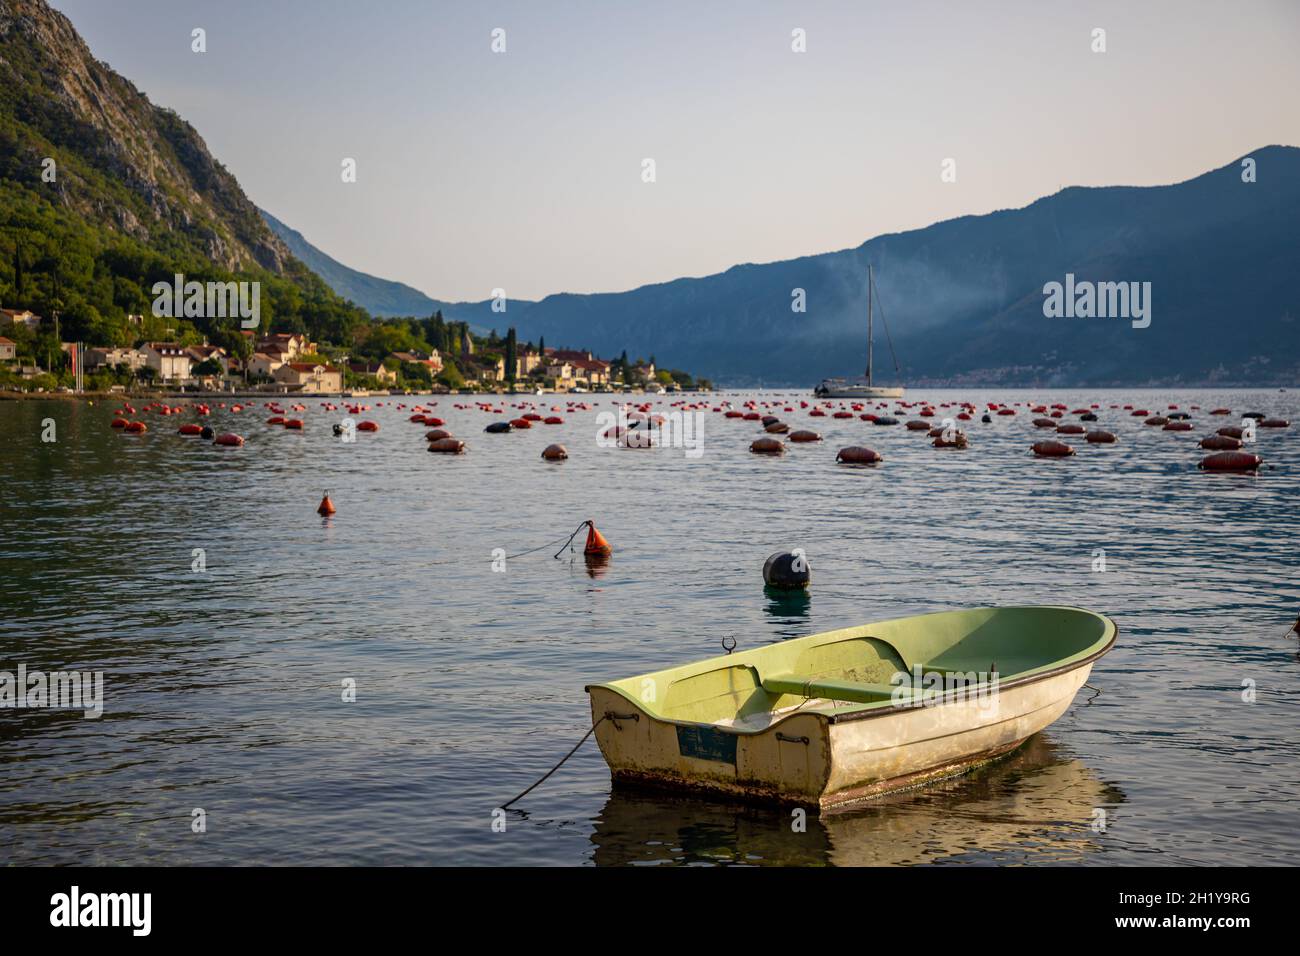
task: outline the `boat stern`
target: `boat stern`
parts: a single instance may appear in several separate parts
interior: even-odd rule
[[[616,783],[649,788],[702,790],[743,800],[818,806],[830,774],[830,742],[826,718],[815,714],[793,714],[761,730],[748,732],[708,723],[665,719],[650,712],[612,684],[588,686],[596,739]]]

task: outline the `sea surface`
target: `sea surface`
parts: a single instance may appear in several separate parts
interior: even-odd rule
[[[614,410],[611,395],[584,396],[592,410],[566,412],[564,397],[517,397],[566,422],[503,435],[483,434],[487,422],[516,415],[453,407],[469,396],[360,398],[381,430],[341,442],[329,427],[346,416],[307,398],[302,433],[266,425],[267,409],[213,409],[210,422],[248,438],[237,450],[176,434],[194,411],[171,417],[137,411],[150,431],[126,436],[108,427],[120,402],[0,401],[0,669],[103,671],[105,713],[0,709],[0,864],[471,864],[475,865],[1292,864],[1300,853],[1300,647],[1290,630],[1300,610],[1300,391],[913,391],[908,400],[1020,403],[1017,415],[966,423],[969,449],[934,450],[923,433],[808,415],[799,392],[717,393],[707,403],[770,402],[783,419],[826,436],[776,459],[748,453],[757,424],[704,413],[699,453],[599,447],[597,412]],[[716,655],[729,635],[744,649],[874,620],[970,606],[1037,603],[1079,605],[1114,617],[1120,637],[1065,715],[1012,756],[964,776],[818,819],[794,833],[788,812],[615,790],[594,740],[494,824],[494,810],[550,769],[591,726],[584,686]],[[1121,440],[1058,462],[1031,458],[1030,402],[1091,405]],[[1270,466],[1255,476],[1200,473],[1197,439],[1253,410],[1295,421],[1289,430],[1260,430],[1256,449]],[[806,597],[780,599],[765,593],[760,571],[768,554],[799,547],[809,556],[814,581]],[[430,406],[470,448],[462,457],[428,454],[410,405]],[[552,556],[587,517],[616,549],[606,567],[588,569],[579,550]],[[1194,432],[1167,433],[1112,405],[1193,410]],[[837,449],[865,443],[886,456],[875,469],[836,466]],[[569,460],[546,464],[540,449],[559,440]],[[315,514],[326,489],[338,510],[329,520]]]

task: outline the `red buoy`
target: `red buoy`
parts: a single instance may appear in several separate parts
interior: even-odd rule
[[[236,447],[244,445],[244,439],[239,435],[232,433],[224,433],[214,438],[214,444],[224,446]]]
[[[874,450],[863,446],[850,446],[841,449],[837,454],[836,461],[843,464],[864,465],[877,464],[883,462],[883,457]]]
[[[1076,453],[1073,447],[1062,442],[1049,440],[1034,443],[1031,448],[1035,456],[1055,458],[1072,456]]]
[[[1117,439],[1113,433],[1103,430],[1095,430],[1086,433],[1086,441],[1090,443],[1115,443]]]
[[[1209,450],[1227,450],[1234,451],[1243,447],[1243,441],[1238,438],[1216,434],[1202,439],[1199,444],[1201,448]]]
[[[544,460],[551,461],[559,461],[566,460],[568,456],[567,449],[561,444],[550,444],[542,451],[541,456]]]
[[[190,422],[179,427],[178,432],[179,434],[189,436],[200,435],[202,431],[202,426]]]
[[[356,425],[356,431],[375,432],[379,431],[379,426],[376,422],[369,420],[363,420]]]
[[[761,438],[752,442],[749,449],[751,453],[762,454],[770,454],[779,455],[785,453],[785,447],[784,443],[777,439],[771,438]]]
[[[1198,467],[1203,470],[1224,471],[1253,471],[1259,468],[1263,461],[1260,456],[1238,451],[1223,451],[1208,456],[1201,461]]]
[[[317,509],[317,513],[322,516],[327,516],[335,514],[336,509],[326,491]]]
[[[463,454],[466,446],[464,442],[448,436],[430,442],[427,450],[434,453],[457,454]]]

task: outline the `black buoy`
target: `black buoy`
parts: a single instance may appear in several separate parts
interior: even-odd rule
[[[204,426],[200,433],[201,438],[208,440],[212,440],[214,436],[214,430],[209,426]]]
[[[778,552],[769,556],[764,565],[763,574],[765,584],[769,587],[780,589],[806,589],[810,583],[810,565],[803,553]]]
[[[336,436],[339,436],[343,434],[343,428],[342,424],[338,423],[334,423],[332,427],[333,434]]]
[[[512,426],[510,422],[506,421],[500,421],[489,424],[484,430],[487,433],[506,433],[512,431]]]
[[[991,423],[992,419],[990,415],[986,413],[981,418],[982,423]]]

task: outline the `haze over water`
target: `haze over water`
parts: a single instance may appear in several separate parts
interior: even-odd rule
[[[1300,393],[1201,390],[1026,391],[918,390],[907,400],[1101,404],[1099,425],[1120,434],[1117,446],[1086,446],[1068,461],[1033,460],[1031,414],[965,423],[970,449],[934,450],[923,434],[807,415],[796,391],[711,395],[708,402],[777,401],[795,408],[781,418],[827,436],[777,459],[748,454],[757,424],[706,415],[702,455],[597,448],[595,412],[562,413],[567,423],[503,435],[481,434],[496,416],[452,407],[470,396],[365,398],[382,430],[342,444],[328,426],[344,417],[309,400],[302,434],[265,426],[266,410],[213,410],[212,421],[247,436],[243,449],[223,449],[175,434],[184,416],[137,415],[151,431],[128,437],[107,427],[117,403],[0,402],[0,559],[3,563],[0,668],[104,670],[105,714],[95,721],[67,712],[0,710],[0,863],[103,864],[1066,863],[1284,864],[1300,850],[1299,647],[1287,632],[1300,609],[1294,545],[1300,532],[1300,426],[1260,433],[1256,450],[1272,468],[1254,476],[1201,474],[1197,439],[1253,410],[1300,421]],[[728,634],[746,648],[868,621],[959,607],[1034,603],[1079,605],[1114,617],[1120,636],[1066,715],[1011,757],[954,780],[818,819],[794,834],[788,812],[612,790],[594,741],[509,813],[506,833],[492,832],[492,811],[547,771],[591,726],[584,686],[715,655]],[[609,566],[592,577],[578,553],[551,559],[558,544],[492,568],[493,548],[513,554],[560,540],[590,517],[616,548]],[[763,592],[760,567],[772,551],[805,548],[814,579],[806,598],[775,599]],[[430,455],[406,405],[434,402],[448,429],[470,444],[463,457]],[[1190,434],[1165,433],[1109,405],[1199,407]],[[886,456],[878,469],[836,467],[837,448],[866,443]],[[553,440],[568,445],[570,460],[548,465],[538,455]],[[323,521],[314,508],[327,488],[339,512]],[[548,412],[564,398],[516,396]],[[207,833],[190,832],[193,809],[207,811]],[[55,419],[58,442],[40,442],[44,418]],[[340,701],[345,678],[356,680],[356,703]],[[204,548],[207,571],[191,572],[194,548]],[[591,395],[596,410],[612,410],[611,395]],[[1097,549],[1105,549],[1107,571],[1092,571]],[[1242,702],[1243,681],[1254,682],[1255,703]]]

